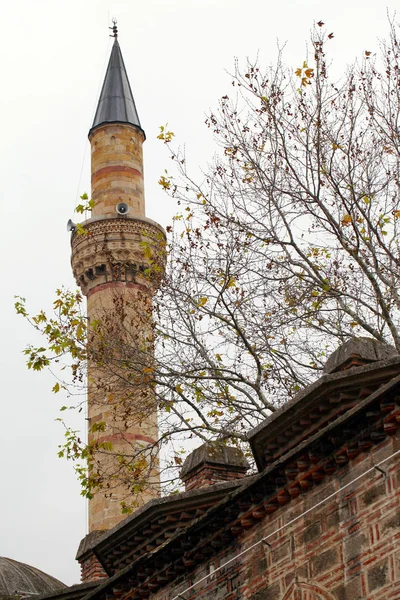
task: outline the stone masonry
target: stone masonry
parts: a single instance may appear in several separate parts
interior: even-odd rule
[[[89,439],[93,454],[89,474],[97,485],[89,505],[89,532],[104,531],[112,528],[124,518],[121,503],[138,508],[159,494],[158,435],[157,410],[154,390],[149,375],[154,361],[152,299],[163,275],[165,259],[165,234],[162,227],[145,216],[142,145],[146,137],[140,124],[118,42],[116,36],[93,125],[90,131],[93,209],[90,218],[82,223],[83,233],[76,229],[71,236],[73,274],[87,300],[88,330],[88,405]],[[128,465],[123,478],[121,464]]]
[[[144,181],[143,176],[143,158],[142,145],[145,139],[143,131],[132,125],[125,123],[115,123],[100,125],[90,133],[89,138],[91,145],[92,177],[92,199],[96,202],[92,213],[93,217],[102,216],[115,217],[115,206],[120,202],[127,202],[134,217],[145,217]]]

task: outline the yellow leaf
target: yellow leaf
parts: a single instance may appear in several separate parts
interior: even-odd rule
[[[88,230],[84,228],[82,224],[81,223],[77,223],[76,226],[76,230],[78,235],[81,235],[88,234]]]
[[[170,142],[175,135],[172,131],[167,130],[168,124],[164,125],[166,126],[160,126],[160,134],[156,138],[162,140],[166,143]]]
[[[341,222],[343,226],[347,226],[351,224],[352,222],[352,218],[350,214],[345,214],[343,217]]]
[[[60,388],[60,384],[58,383],[57,383],[53,386],[52,391],[55,393],[59,392]]]
[[[170,189],[171,185],[170,181],[164,176],[161,176],[158,182],[161,187],[163,187],[163,189]]]
[[[395,218],[400,218],[400,210],[395,210],[397,211],[393,211],[395,212],[393,213]]]
[[[201,297],[198,302],[198,306],[201,307],[205,305],[207,303],[208,299],[207,297]]]

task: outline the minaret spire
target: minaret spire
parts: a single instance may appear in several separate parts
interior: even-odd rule
[[[109,61],[94,119],[89,135],[91,134],[94,129],[106,123],[128,123],[141,129],[140,122],[132,92],[118,40],[117,20],[113,20],[112,35],[114,42]]]

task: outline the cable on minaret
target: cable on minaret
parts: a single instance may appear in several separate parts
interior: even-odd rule
[[[117,23],[117,19],[113,18],[112,20],[113,26],[108,28],[114,33],[110,34],[110,37],[112,37],[116,39],[118,38],[118,32]]]

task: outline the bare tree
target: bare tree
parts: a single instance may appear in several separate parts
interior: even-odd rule
[[[206,122],[221,148],[200,183],[189,176],[184,154],[172,144],[173,134],[162,129],[160,137],[167,144],[178,173],[160,177],[160,185],[180,203],[182,209],[169,229],[168,270],[154,303],[156,360],[152,360],[141,350],[133,356],[126,339],[117,341],[104,365],[126,373],[121,394],[133,397],[145,374],[155,392],[161,423],[161,440],[167,444],[191,437],[216,438],[232,443],[245,442],[247,430],[319,375],[327,356],[338,344],[352,336],[366,336],[394,345],[400,352],[398,275],[399,263],[399,149],[400,83],[399,43],[395,25],[391,24],[388,41],[382,43],[378,55],[369,51],[336,82],[330,79],[325,52],[331,38],[320,23],[314,28],[309,55],[295,70],[284,67],[281,54],[275,66],[263,72],[258,64],[248,63],[243,72],[237,64],[232,83],[233,97],[224,96]],[[46,344],[46,349],[28,348],[31,366],[47,364],[54,349]],[[73,366],[75,381],[81,381],[86,356],[79,354]],[[182,462],[179,451],[170,453],[171,463]],[[71,338],[70,315],[62,339]],[[129,418],[134,418],[134,402],[129,402]],[[75,347],[67,341],[63,352]]]

